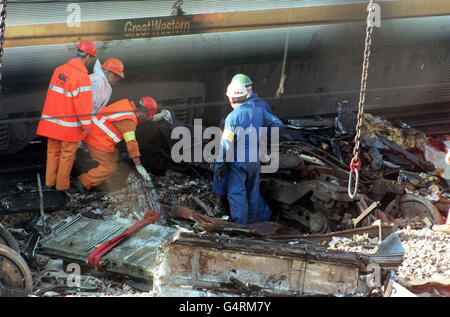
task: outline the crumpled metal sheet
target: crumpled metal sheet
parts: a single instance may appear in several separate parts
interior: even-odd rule
[[[324,246],[315,246],[308,243],[289,244],[259,239],[250,239],[180,232],[173,239],[164,243],[158,251],[154,272],[154,296],[208,296],[219,293],[219,296],[241,295],[252,296],[274,296],[328,295],[351,296],[357,295],[360,291],[365,292],[364,287],[360,288],[361,275],[366,276],[374,265],[382,269],[395,269],[403,262],[403,254],[389,252],[372,254],[331,250]],[[392,239],[397,248],[400,241]]]
[[[252,239],[194,234],[180,232],[174,239],[163,245],[158,251],[153,280],[155,296],[209,296],[218,292],[220,296],[242,295],[249,296],[274,296],[325,295],[338,294],[344,296],[357,294],[358,288],[359,272],[363,261],[358,254],[352,254],[344,252],[329,252],[325,248],[302,245],[289,245]]]
[[[229,232],[242,233],[260,236],[272,236],[295,235],[301,234],[298,230],[275,223],[271,222],[261,222],[245,225],[237,224],[223,220],[202,215],[191,209],[183,206],[175,206],[171,208],[170,213],[171,217],[176,218],[186,219],[194,221],[198,224],[205,230],[209,232]]]
[[[42,254],[52,257],[75,263],[86,264],[89,255],[98,245],[110,240],[121,233],[134,224],[134,220],[122,218],[117,216],[113,216],[102,220],[79,217],[77,221],[70,221],[65,224],[70,224],[57,232],[48,239],[44,240],[40,247]],[[109,252],[102,257],[102,264],[104,271],[113,274],[121,275],[138,280],[151,281],[153,276],[152,270],[155,260],[156,252],[161,243],[174,237],[178,231],[172,228],[155,224],[148,224],[122,242]]]

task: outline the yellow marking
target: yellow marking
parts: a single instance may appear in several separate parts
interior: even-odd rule
[[[223,139],[224,139],[228,141],[228,142],[232,142],[235,134],[234,133],[233,131],[226,129],[223,131],[222,138]]]
[[[153,36],[176,35],[189,33],[191,29],[191,21],[178,18],[173,18],[168,20],[162,19],[149,19],[142,23],[134,23],[130,20],[125,23],[124,28],[124,34],[126,38],[152,37]]]
[[[123,135],[125,142],[130,142],[128,141],[136,140],[135,132],[134,131],[130,131],[123,134]]]

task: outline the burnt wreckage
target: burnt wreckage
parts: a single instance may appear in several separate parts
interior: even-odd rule
[[[444,141],[433,140],[401,123],[392,124],[366,114],[363,119],[362,134],[359,191],[349,196],[349,168],[352,148],[359,148],[359,140],[353,144],[354,116],[348,105],[341,106],[336,100],[347,100],[353,105],[357,97],[352,80],[335,81],[335,78],[357,78],[353,70],[359,73],[360,51],[337,35],[362,30],[346,24],[365,22],[365,3],[331,5],[327,11],[321,4],[312,7],[282,8],[274,1],[271,10],[256,10],[248,4],[253,11],[206,13],[188,12],[190,7],[175,6],[169,18],[166,11],[142,10],[155,13],[157,17],[144,16],[132,19],[121,14],[110,22],[109,10],[92,10],[94,14],[83,14],[82,30],[96,26],[107,26],[111,33],[95,33],[97,40],[106,43],[114,39],[119,45],[104,45],[104,52],[127,52],[126,66],[136,76],[133,85],[117,87],[116,93],[125,92],[130,99],[149,94],[166,103],[185,107],[176,114],[184,113],[184,124],[163,122],[140,125],[137,132],[145,167],[155,175],[164,175],[169,169],[211,180],[211,165],[205,162],[174,162],[170,154],[175,141],[170,137],[175,126],[184,126],[193,131],[192,120],[201,117],[220,118],[215,110],[201,108],[198,104],[224,83],[227,72],[238,73],[228,67],[206,68],[200,76],[209,86],[195,81],[173,82],[178,72],[141,83],[143,65],[162,65],[155,50],[154,59],[144,53],[149,42],[156,50],[159,46],[167,62],[189,63],[206,60],[213,56],[231,55],[223,46],[234,46],[238,38],[241,47],[250,46],[249,57],[255,50],[268,54],[266,43],[253,35],[260,25],[230,25],[222,29],[223,20],[235,22],[238,16],[251,21],[248,16],[266,14],[279,22],[269,25],[271,39],[284,43],[286,27],[290,27],[291,37],[312,38],[309,47],[314,53],[337,44],[341,53],[337,59],[330,56],[283,63],[282,70],[287,92],[296,98],[276,98],[271,102],[286,125],[280,137],[280,167],[276,173],[262,175],[261,191],[274,213],[270,222],[240,226],[220,218],[197,197],[191,197],[207,216],[198,213],[172,194],[164,201],[151,183],[143,184],[136,179],[132,188],[143,195],[141,212],[132,209],[137,222],[115,216],[100,220],[95,213],[80,214],[64,219],[52,226],[47,226],[44,213],[66,208],[68,198],[51,191],[42,190],[38,174],[38,191],[2,194],[0,214],[36,212],[36,216],[22,229],[11,231],[27,240],[21,247],[7,229],[0,227],[0,296],[25,295],[32,292],[33,280],[28,266],[39,267],[36,251],[99,270],[153,283],[156,295],[203,295],[205,289],[223,294],[266,295],[296,295],[325,294],[354,295],[361,291],[359,280],[366,278],[372,264],[389,271],[402,263],[403,252],[394,228],[423,221],[426,225],[441,224],[449,206],[447,177],[442,177],[442,168],[428,153],[445,149]],[[382,83],[370,97],[379,112],[385,113],[384,105],[404,106],[398,111],[415,106],[422,112],[424,104],[433,103],[440,106],[448,99],[445,62],[447,45],[438,28],[446,23],[447,5],[437,0],[425,8],[410,1],[398,3],[382,0],[384,16],[394,32],[380,42],[375,78]],[[63,54],[41,54],[52,58],[31,69],[26,62],[36,49],[60,51],[60,45],[73,46],[68,35],[73,33],[51,19],[44,24],[23,25],[18,14],[10,28],[6,49],[15,51],[14,58],[6,63],[5,74],[12,88],[35,77],[37,86],[47,81],[48,65],[67,57]],[[28,118],[41,109],[43,88],[5,95],[2,118]],[[336,238],[361,234],[378,237],[377,251],[372,255],[328,250],[324,245]],[[32,124],[3,124],[0,150],[10,153],[21,149],[34,137]],[[181,39],[166,41],[161,35],[179,36],[178,32],[209,38],[201,32],[209,22],[210,32],[224,35],[217,46],[204,41],[209,49],[190,51]],[[193,221],[205,231],[218,235],[199,235],[187,233],[172,225],[179,219]],[[128,160],[124,154],[113,182],[107,185],[120,188],[129,177]],[[266,63],[250,72],[256,83],[267,80],[268,75],[280,66]],[[81,148],[74,170],[80,172],[96,165]],[[339,114],[335,120],[317,119],[288,120],[313,114],[334,114],[336,107]],[[316,28],[303,28],[303,13],[311,18],[312,25],[328,24],[323,33],[313,33]],[[30,29],[44,33],[41,49],[34,44],[35,38],[22,32]],[[305,53],[304,40],[291,41],[290,52]],[[102,196],[98,192],[68,209],[76,214],[79,207]],[[366,91],[368,55],[364,51],[363,76],[361,91]],[[328,23],[328,11],[334,22],[343,5],[348,6],[338,24]],[[292,23],[285,24],[284,12],[300,13]],[[127,6],[155,5],[155,1],[128,1]],[[288,69],[301,69],[300,76],[286,76],[284,66]],[[171,50],[182,54],[166,54],[167,45],[152,45],[160,40],[170,44]],[[247,73],[254,65],[236,65],[240,72]],[[264,89],[274,92],[276,81],[269,81]],[[20,13],[27,15],[38,11],[27,9],[20,8]],[[52,4],[52,8],[65,11],[65,5]],[[277,55],[279,45],[272,45],[272,55]],[[404,33],[413,26],[422,32]],[[297,91],[299,81],[309,83]],[[401,48],[395,46],[397,41],[408,45]],[[39,274],[35,279],[42,282],[45,274]],[[430,23],[415,23],[418,17]],[[437,79],[435,67],[443,70]],[[37,10],[47,17],[47,9]],[[41,288],[34,294],[42,294],[46,290]],[[168,31],[158,35],[160,27]],[[151,42],[139,39],[151,36]],[[19,7],[13,6],[13,12],[19,12]],[[325,42],[316,38],[334,40]],[[189,83],[194,89],[185,89]]]
[[[341,127],[354,124],[342,120],[339,116],[334,121],[320,118],[287,121],[280,134],[280,158],[278,172],[270,174],[262,174],[261,193],[274,211],[270,222],[241,226],[222,219],[199,199],[193,199],[201,213],[187,207],[173,194],[164,200],[163,195],[148,184],[134,189],[144,194],[142,210],[156,210],[161,213],[161,219],[135,234],[103,256],[101,261],[104,271],[153,283],[156,294],[163,296],[172,294],[200,295],[202,291],[186,294],[181,291],[183,285],[198,288],[204,287],[218,293],[306,295],[311,294],[354,294],[361,290],[356,282],[359,276],[369,274],[368,265],[375,263],[388,270],[398,267],[402,261],[398,238],[392,237],[396,227],[420,223],[443,224],[444,213],[448,210],[447,182],[431,162],[424,159],[423,150],[426,146],[440,147],[438,140],[429,138],[401,122],[394,124],[367,114],[363,119],[360,182],[358,195],[352,200],[348,193],[348,165],[355,136]],[[68,198],[58,193],[41,189],[37,191],[27,191],[3,197],[0,213],[5,214],[35,212],[36,216],[25,227],[30,234],[21,250],[9,232],[4,229],[0,242],[11,249],[2,253],[2,295],[22,295],[31,292],[30,273],[26,265],[36,266],[36,250],[50,256],[85,265],[87,257],[101,244],[131,227],[130,220],[113,218],[108,220],[88,219],[86,214],[70,217],[52,227],[47,227],[42,213],[63,209],[68,203]],[[176,121],[174,123],[164,121],[139,125],[136,133],[143,156],[142,161],[146,168],[157,177],[171,170],[183,175],[193,175],[210,183],[212,176],[211,164],[206,162],[173,162],[169,152],[177,140],[170,137],[173,127],[181,126],[193,131],[193,127]],[[243,273],[254,269],[250,262],[255,261],[269,268],[279,256],[289,258],[289,264],[304,267],[303,276],[306,282],[301,289],[294,282],[296,276],[281,290],[278,283],[267,285],[267,276],[246,280],[246,275],[238,270],[230,277],[225,273],[245,262],[249,267],[242,267]],[[366,256],[359,255],[350,261],[351,253],[341,251],[332,256],[322,245],[336,237],[350,237],[356,234],[366,234],[380,241],[389,240],[396,252]],[[194,234],[181,236],[173,227],[177,219],[193,221],[206,231],[232,237],[223,239],[219,237],[202,238]],[[239,255],[236,262],[227,261],[218,272],[214,262],[193,274],[198,263],[219,255],[213,247],[221,243],[221,252],[228,251]],[[113,183],[116,188],[124,186],[129,173],[129,159],[123,154]],[[79,173],[95,164],[80,148],[75,171]],[[313,276],[330,269],[340,271],[337,277],[316,283]],[[191,253],[194,258],[190,268],[178,266],[176,259]],[[101,188],[90,197],[83,198],[78,207],[102,196]],[[260,249],[278,249],[272,257],[261,259]],[[272,272],[274,276],[283,275],[282,271]],[[177,274],[167,276],[168,268]],[[76,206],[69,208],[73,213],[77,213]],[[215,282],[207,281],[213,273]],[[119,146],[120,152],[126,154],[126,149]],[[141,257],[144,252],[150,256]],[[203,140],[204,145],[211,140]]]
[[[447,211],[445,192],[448,183],[437,172],[433,164],[405,150],[394,142],[389,141],[389,135],[394,129],[397,134],[405,134],[405,139],[414,136],[420,142],[425,142],[426,137],[419,132],[400,123],[398,128],[391,124],[385,129],[386,121],[380,121],[381,130],[377,132],[377,127],[370,127],[373,122],[380,119],[367,115],[365,120],[368,136],[363,143],[363,168],[360,174],[360,191],[354,200],[349,197],[347,188],[349,171],[347,162],[353,145],[353,135],[345,131],[342,126],[351,124],[344,122],[338,117],[335,122],[324,120],[313,122],[303,121],[311,127],[301,127],[290,124],[281,133],[279,170],[273,174],[263,174],[261,185],[261,192],[274,211],[273,220],[284,221],[306,233],[323,233],[349,229],[364,224],[369,224],[379,218],[386,223],[400,217],[411,218],[417,217],[429,219],[433,223],[438,224],[442,223],[442,213]],[[143,163],[152,173],[162,175],[169,169],[190,174],[211,177],[211,167],[207,162],[193,163],[186,162],[176,163],[171,160],[170,149],[178,140],[171,139],[171,130],[181,123],[160,122],[157,126],[151,124],[140,126],[137,132],[144,153],[149,153],[143,159]],[[433,181],[426,181],[417,186],[423,191],[423,184],[434,184],[443,190],[440,202],[435,204],[406,188],[411,185],[407,176],[421,178],[420,173],[427,173]],[[367,214],[363,218],[359,217],[365,210]],[[181,125],[192,130],[193,126]],[[203,145],[207,144],[210,140],[203,140]]]
[[[365,115],[363,122],[362,160],[359,183],[359,192],[355,198],[351,199],[348,194],[349,163],[354,142],[354,135],[341,127],[345,125],[351,126],[354,121],[346,122],[339,116],[335,121],[323,119],[287,121],[280,134],[279,170],[272,174],[262,174],[261,192],[273,211],[273,220],[286,223],[306,233],[323,233],[344,230],[373,223],[377,218],[386,223],[399,218],[412,219],[427,219],[435,224],[443,224],[443,216],[448,210],[447,190],[448,186],[446,179],[441,176],[442,171],[424,158],[425,147],[435,147],[438,141],[443,146],[442,141],[428,138],[422,133],[400,122],[394,124],[370,115]],[[171,139],[172,128],[181,124],[162,122],[151,127],[142,126],[138,128],[137,135],[144,153],[149,153],[143,159],[143,163],[152,173],[162,175],[169,169],[185,173],[211,178],[211,166],[208,162],[192,163],[187,162],[175,163],[170,156],[170,148],[179,140]],[[439,193],[431,201],[424,197],[432,195],[434,191]],[[207,144],[210,140],[203,140],[203,145]],[[182,125],[192,130],[192,126]]]

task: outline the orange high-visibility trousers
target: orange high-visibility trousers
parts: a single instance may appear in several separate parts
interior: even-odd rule
[[[75,158],[78,145],[78,142],[66,142],[50,138],[48,138],[47,147],[47,152],[46,175],[45,182],[46,186],[55,186],[57,190],[68,190],[70,187],[70,176]]]
[[[88,190],[100,184],[108,179],[112,173],[116,171],[118,167],[118,159],[119,153],[116,148],[116,152],[107,152],[99,150],[87,144],[88,149],[90,154],[92,158],[100,164],[96,167],[91,169],[88,172],[81,175],[78,178],[84,187]]]

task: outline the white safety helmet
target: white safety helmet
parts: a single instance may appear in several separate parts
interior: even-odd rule
[[[238,98],[243,97],[247,95],[247,91],[243,83],[235,81],[236,82],[232,82],[228,85],[226,95],[229,97],[234,98]]]

